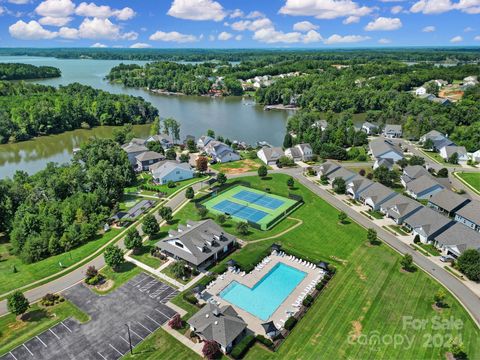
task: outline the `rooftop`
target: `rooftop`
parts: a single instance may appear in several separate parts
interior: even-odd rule
[[[470,200],[449,190],[445,189],[438,192],[431,196],[429,202],[449,212],[453,211],[460,206],[469,202]]]
[[[458,214],[458,215],[478,225],[480,225],[480,202],[478,201],[472,201],[455,213]]]
[[[406,184],[406,189],[410,192],[414,194],[418,194],[422,192],[432,188],[436,186],[439,186],[443,188],[443,186],[436,181],[431,175],[427,174],[417,178]]]
[[[451,220],[435,211],[431,209],[426,207],[422,207],[421,209],[405,219],[405,223],[412,228],[422,228],[426,235],[429,236],[451,223]]]

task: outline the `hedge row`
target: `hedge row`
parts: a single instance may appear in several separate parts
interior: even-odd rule
[[[241,359],[246,353],[253,345],[254,344],[256,339],[255,339],[254,335],[247,335],[236,345],[235,346],[230,354],[234,359]]]

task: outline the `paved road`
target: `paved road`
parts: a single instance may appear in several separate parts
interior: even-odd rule
[[[81,281],[85,278],[85,271],[89,266],[93,266],[98,269],[104,267],[105,263],[103,253],[102,253],[90,261],[69,273],[57,279],[27,291],[24,293],[25,295],[31,303],[40,300],[46,293],[56,293],[61,292]],[[174,210],[178,208],[185,200],[185,189],[178,193],[178,194],[168,201],[165,205],[170,207]],[[4,301],[0,301],[0,317],[8,312],[5,299]],[[205,185],[202,181],[193,185],[194,190],[198,191],[201,187]],[[123,237],[117,244],[123,248]],[[141,224],[136,227],[141,230]]]
[[[304,177],[301,169],[294,168],[282,170],[282,172],[288,173],[319,196],[340,210],[345,212],[351,219],[367,228],[375,228],[380,238],[393,248],[402,254],[411,254],[415,263],[425,271],[451,291],[461,302],[467,309],[480,327],[480,298],[475,294],[459,280],[444,269],[413,250],[411,247],[403,243],[390,233],[375,224],[368,219],[352,209],[346,204]]]

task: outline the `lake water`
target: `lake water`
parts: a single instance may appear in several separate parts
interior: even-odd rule
[[[188,134],[198,137],[209,129],[214,129],[217,133],[234,140],[241,140],[253,144],[257,141],[264,140],[276,145],[281,145],[285,131],[285,127],[289,112],[285,111],[263,111],[262,107],[254,104],[252,100],[239,97],[215,98],[188,96],[170,96],[153,94],[145,90],[128,88],[107,82],[104,78],[112,67],[122,63],[130,64],[135,63],[143,65],[145,61],[58,59],[53,58],[18,56],[0,57],[0,62],[13,62],[33,64],[39,66],[44,65],[58,67],[62,72],[61,78],[34,81],[51,86],[65,85],[77,82],[114,93],[119,93],[140,96],[158,108],[161,117],[172,117],[181,123],[181,138]],[[10,176],[18,169],[32,173],[41,169],[50,161],[67,162],[71,157],[72,149],[91,136],[111,136],[112,127],[106,129],[80,130],[65,133],[60,135],[50,136],[16,144],[0,145],[0,178]]]

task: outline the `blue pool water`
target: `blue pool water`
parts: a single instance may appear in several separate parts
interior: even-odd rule
[[[248,202],[253,203],[259,206],[274,210],[278,208],[284,204],[284,201],[269,196],[265,194],[260,194],[250,191],[246,190],[242,190],[234,195],[233,197],[237,199],[243,200]]]
[[[286,299],[290,294],[305,277],[306,273],[282,263],[277,263],[252,289],[235,281],[234,281],[221,291],[220,297],[231,303],[252,314],[261,320],[266,321]]]

